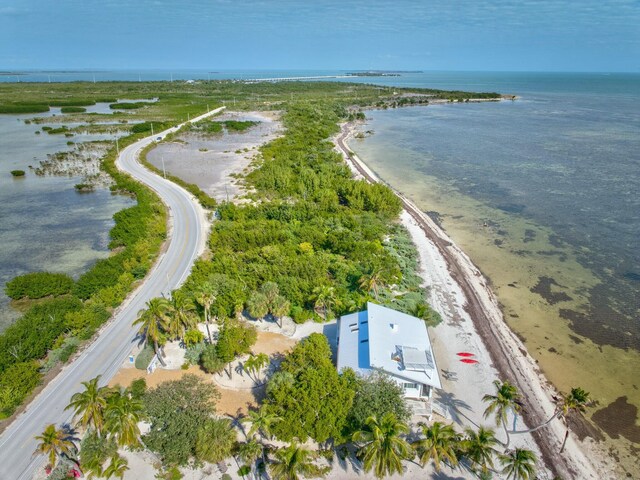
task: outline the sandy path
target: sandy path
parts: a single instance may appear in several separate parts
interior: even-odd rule
[[[396,191],[404,208],[402,220],[418,246],[425,283],[434,286],[431,291],[433,305],[437,308],[446,320],[435,331],[436,342],[439,348],[439,363],[444,370],[452,369],[454,376],[444,382],[444,392],[460,392],[457,398],[440,399],[458,406],[458,419],[453,408],[453,419],[464,423],[465,413],[467,422],[475,423],[482,407],[478,402],[479,392],[470,396],[471,391],[481,389],[482,393],[489,393],[492,389],[491,381],[497,376],[515,383],[524,396],[527,406],[524,416],[525,424],[538,425],[548,418],[554,411],[552,396],[557,393],[544,377],[522,343],[508,327],[504,320],[499,304],[486,279],[465,253],[457,247],[440,227],[414,204]],[[533,434],[545,463],[555,474],[567,478],[611,478],[611,471],[599,462],[596,467],[596,455],[583,443],[579,444],[571,435],[562,456],[558,454],[564,435],[564,428],[561,422],[555,421],[549,427]],[[335,142],[355,174],[372,182],[381,181],[344,143],[351,133],[351,124],[345,124]],[[475,365],[460,364],[455,357],[456,352],[469,349],[476,353],[480,363]],[[520,442],[526,435],[516,435],[513,441]],[[454,383],[465,387],[456,389]]]

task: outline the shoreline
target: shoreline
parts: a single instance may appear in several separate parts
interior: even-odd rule
[[[419,231],[407,224],[407,218],[403,218],[403,223],[411,232],[416,243],[416,235],[423,235],[433,251],[429,252],[432,258],[435,254],[444,263],[450,278],[459,288],[461,307],[470,318],[481,342],[502,379],[507,379],[516,385],[527,402],[523,417],[530,426],[541,424],[553,414],[555,407],[553,399],[558,393],[542,373],[520,339],[511,330],[505,322],[501,308],[489,282],[471,260],[430,217],[421,211],[413,202],[392,188],[403,204],[403,217],[407,216]],[[612,469],[607,467],[605,458],[594,464],[595,457],[601,455],[585,442],[577,440],[574,434],[570,434],[563,456],[558,453],[564,437],[565,427],[559,420],[532,434],[542,454],[542,460],[555,474],[568,478],[607,478]],[[355,174],[371,182],[385,183],[354,153],[348,148],[347,140],[353,133],[353,123],[341,124],[341,132],[334,139],[337,148]],[[426,245],[417,244],[422,261]]]

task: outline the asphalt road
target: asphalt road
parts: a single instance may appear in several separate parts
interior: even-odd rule
[[[117,161],[118,167],[155,190],[170,210],[170,226],[167,239],[167,249],[145,280],[119,309],[94,342],[60,372],[31,403],[25,411],[0,435],[0,480],[20,480],[32,478],[37,468],[44,464],[45,457],[33,454],[37,444],[34,437],[42,432],[47,424],[54,423],[61,424],[71,422],[71,413],[63,410],[74,393],[81,390],[81,383],[102,374],[101,383],[105,384],[114,376],[137,342],[137,327],[131,326],[138,313],[149,299],[165,294],[182,284],[187,277],[194,261],[204,247],[206,231],[202,219],[204,214],[196,199],[184,189],[149,171],[137,162],[137,155],[147,145],[175,129],[170,129],[139,141],[122,150]],[[191,120],[195,122],[221,111],[223,107]]]

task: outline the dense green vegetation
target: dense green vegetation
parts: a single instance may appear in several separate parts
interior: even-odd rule
[[[325,82],[291,82],[247,85],[233,82],[203,82],[193,85],[166,82],[140,83],[114,82],[73,84],[0,84],[0,113],[24,113],[49,111],[49,105],[75,107],[108,100],[119,110],[109,115],[77,113],[78,120],[90,122],[100,119],[129,123],[132,114],[120,108],[145,107],[134,117],[145,121],[132,127],[131,135],[119,141],[121,149],[147,134],[153,122],[154,131],[196,116],[233,98],[237,109],[283,109],[286,135],[264,147],[255,169],[245,180],[252,191],[251,203],[241,206],[226,204],[218,206],[218,220],[210,236],[211,260],[199,260],[183,291],[191,297],[206,284],[214,285],[216,301],[209,307],[211,316],[222,320],[242,311],[251,295],[270,281],[276,285],[283,300],[267,312],[276,316],[288,313],[298,322],[325,319],[358,308],[372,297],[391,298],[391,285],[401,285],[405,311],[420,308],[429,313],[414,283],[402,283],[412,266],[399,260],[393,224],[401,205],[388,188],[354,180],[327,138],[337,131],[337,122],[362,113],[357,109],[381,102],[388,106],[399,99],[392,88]],[[110,246],[116,252],[109,258],[99,261],[74,284],[70,295],[35,305],[0,337],[0,383],[11,404],[3,404],[2,415],[9,415],[37,382],[41,372],[70,357],[83,340],[89,339],[131,289],[134,282],[148,271],[166,234],[166,212],[157,195],[114,168],[115,147],[102,160],[102,169],[114,179],[114,191],[136,197],[137,205],[116,214]],[[410,89],[401,92],[425,93],[437,98],[468,98],[467,94]],[[64,120],[48,117],[37,121],[58,124],[41,128],[50,133],[72,133],[58,123]],[[18,364],[29,364],[32,373],[19,381],[7,373]],[[159,97],[159,102],[134,104],[113,103],[115,98],[148,98]],[[337,425],[309,429],[307,435],[320,438],[336,431]],[[194,186],[185,185],[207,207],[217,205]],[[250,126],[242,122],[224,126],[238,130]]]
[[[13,170],[10,172],[13,177],[21,177],[25,176],[25,171],[23,170]]]
[[[66,106],[61,108],[61,113],[82,113],[86,112],[86,108],[82,107],[70,106]]]
[[[49,112],[49,106],[46,104],[15,103],[14,103],[0,103],[0,114],[13,114],[36,113]]]
[[[147,102],[120,102],[118,103],[113,103],[108,106],[112,109],[124,110],[139,109],[147,105]]]
[[[271,430],[278,438],[288,441],[297,438],[304,443],[309,437],[320,443],[333,439],[340,439],[342,431],[351,408],[355,391],[350,384],[351,375],[339,374],[332,362],[330,349],[325,336],[320,334],[313,334],[299,343],[285,359],[280,369],[269,382],[267,387],[266,412],[278,417],[280,421]]]
[[[57,98],[55,99],[49,100],[48,104],[51,106],[60,107],[81,107],[95,105],[96,100],[89,98]]]
[[[73,279],[66,274],[46,272],[34,272],[18,276],[7,283],[5,289],[7,296],[13,299],[27,298],[32,299],[37,299],[49,296],[58,296],[71,293],[74,283]]]
[[[242,121],[228,120],[223,122],[224,126],[230,131],[241,132],[245,131],[253,126],[257,125],[260,122],[252,121]]]

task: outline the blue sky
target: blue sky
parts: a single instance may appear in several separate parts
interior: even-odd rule
[[[574,1],[518,0],[437,0],[307,0],[0,0],[0,69],[204,69],[212,71],[234,69],[385,69],[571,71],[640,71],[640,0],[578,0]]]

